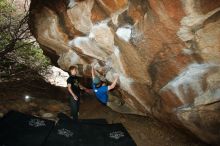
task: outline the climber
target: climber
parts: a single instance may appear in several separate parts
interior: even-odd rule
[[[108,91],[114,89],[116,85],[119,78],[118,74],[110,86],[108,86],[102,81],[101,81],[99,77],[95,76],[95,72],[93,67],[92,66],[92,70],[93,86],[93,90],[98,100],[105,105],[108,105],[109,103],[109,98]]]
[[[74,121],[77,121],[78,119],[79,110],[80,100],[80,89],[86,91],[84,92],[88,92],[90,90],[86,88],[79,83],[79,77],[76,76],[77,72],[77,67],[75,66],[70,66],[69,68],[69,72],[70,76],[67,80],[67,87],[69,92],[69,96],[68,101],[69,99],[69,105],[71,109],[71,115]]]

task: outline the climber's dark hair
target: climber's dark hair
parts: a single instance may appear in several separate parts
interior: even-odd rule
[[[100,83],[96,84],[95,86],[96,88],[100,88],[102,86],[103,82],[101,80]]]
[[[69,68],[69,72],[73,71],[71,70],[76,70],[78,68],[75,66],[70,66]]]
[[[100,83],[96,84],[95,86],[96,88],[100,88],[103,84],[106,84],[107,86],[107,81],[105,81],[101,80]]]

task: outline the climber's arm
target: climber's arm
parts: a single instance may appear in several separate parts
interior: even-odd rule
[[[119,78],[119,76],[117,75],[113,82],[109,87],[108,85],[108,90],[110,90],[114,89],[116,85]]]
[[[92,79],[96,78],[95,77],[95,73],[93,65],[92,67]]]
[[[88,88],[84,87],[80,82],[79,85],[79,86],[81,90],[86,90]]]

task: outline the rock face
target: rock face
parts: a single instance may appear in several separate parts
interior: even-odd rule
[[[86,76],[90,76],[91,64],[93,64],[102,77],[112,82],[115,73],[120,74],[119,88],[112,93],[115,98],[111,107],[119,112],[143,115],[150,114],[163,121],[189,130],[196,135],[202,140],[212,144],[220,144],[220,40],[220,0],[153,0],[62,0],[32,0],[30,10],[30,27],[34,35],[46,54],[62,69],[67,70],[70,65],[77,64],[81,67],[81,72]],[[123,101],[123,104],[117,104],[119,100]]]

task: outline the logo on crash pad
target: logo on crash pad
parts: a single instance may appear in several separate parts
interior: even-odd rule
[[[64,129],[58,129],[58,135],[60,135],[64,136],[68,138],[72,136],[73,136],[73,132],[69,131],[71,130],[66,129],[62,128]]]
[[[115,132],[111,132],[109,135],[110,138],[118,140],[119,138],[120,140],[120,138],[125,136],[124,133],[125,132],[119,131],[113,131]]]
[[[35,128],[39,127],[46,126],[45,121],[38,119],[31,119],[29,122],[29,126],[35,127]]]

